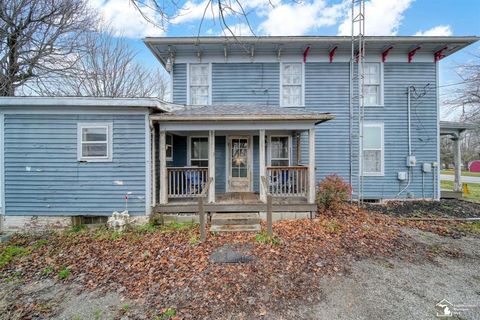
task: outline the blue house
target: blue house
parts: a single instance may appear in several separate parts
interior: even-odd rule
[[[2,213],[7,216],[24,215],[74,216],[108,215],[127,206],[130,214],[142,216],[155,212],[197,212],[199,197],[206,197],[205,210],[209,212],[257,212],[262,210],[268,194],[274,198],[273,211],[308,212],[315,211],[315,185],[327,175],[338,174],[353,186],[353,198],[369,200],[408,199],[439,199],[439,60],[477,41],[477,37],[367,37],[363,78],[364,117],[360,117],[357,62],[351,59],[351,37],[239,37],[235,39],[222,37],[162,38],[144,38],[145,43],[171,76],[172,101],[167,103],[151,99],[63,98],[0,98],[1,201]]]

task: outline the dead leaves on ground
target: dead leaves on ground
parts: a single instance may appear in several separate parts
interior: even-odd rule
[[[229,314],[245,313],[248,318],[265,316],[270,311],[294,306],[296,302],[313,303],[318,294],[318,280],[323,276],[347,272],[349,263],[357,259],[375,256],[387,257],[400,255],[413,247],[394,219],[379,214],[360,211],[355,207],[345,206],[333,215],[321,217],[311,220],[282,221],[274,224],[274,232],[281,241],[276,244],[257,243],[253,234],[237,233],[209,235],[206,243],[192,244],[190,238],[198,234],[198,228],[166,231],[162,230],[141,234],[129,232],[120,237],[97,237],[94,230],[85,230],[74,234],[66,232],[49,235],[45,245],[32,249],[31,253],[0,270],[5,275],[20,271],[24,279],[35,279],[54,276],[63,268],[68,268],[72,273],[65,281],[74,281],[89,289],[117,290],[130,298],[142,300],[153,309],[174,308],[180,318],[222,318]],[[215,248],[228,244],[247,244],[251,245],[250,254],[255,258],[251,263],[229,264],[212,263],[209,258]],[[18,237],[12,241],[18,245],[31,246],[36,240],[29,237]],[[47,266],[55,271],[48,275],[42,272]]]

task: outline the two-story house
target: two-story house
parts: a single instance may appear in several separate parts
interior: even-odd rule
[[[127,206],[132,215],[147,215],[153,212],[197,212],[197,197],[206,197],[205,210],[211,212],[264,211],[267,196],[273,196],[273,211],[310,212],[315,210],[315,187],[326,175],[337,174],[353,186],[353,199],[377,200],[388,199],[439,199],[439,63],[441,59],[477,41],[477,37],[367,37],[363,72],[358,72],[358,59],[352,57],[351,37],[238,37],[146,38],[144,42],[171,76],[171,103],[140,99],[62,98],[4,98],[0,100],[0,149],[2,153],[0,168],[0,193],[2,212],[8,216],[108,215]],[[364,108],[359,108],[362,91]],[[363,79],[363,90],[359,88],[359,78]]]

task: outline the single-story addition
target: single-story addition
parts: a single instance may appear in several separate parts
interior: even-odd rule
[[[264,212],[267,193],[278,198],[273,203],[273,211],[310,212],[315,211],[315,140],[315,127],[335,117],[331,114],[310,112],[302,108],[281,108],[240,105],[193,107],[178,106],[153,99],[12,97],[1,98],[0,131],[1,169],[1,213],[10,220],[14,217],[51,216],[110,216],[112,212],[127,209],[131,215],[146,217],[153,212],[194,213],[198,211],[198,197],[206,197],[205,210],[209,212]],[[302,133],[308,141],[306,148],[300,147],[300,137]]]

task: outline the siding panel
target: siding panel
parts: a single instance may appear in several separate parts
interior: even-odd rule
[[[179,104],[187,104],[187,69],[186,64],[174,64],[173,69],[173,102]]]
[[[279,63],[214,63],[212,66],[212,104],[248,104],[279,105]]]
[[[125,206],[124,195],[130,191],[128,207],[130,214],[145,214],[145,114],[116,115],[5,115],[5,203],[7,215],[75,215],[82,214],[109,215],[115,210],[123,210]],[[98,163],[77,162],[77,122],[109,122],[113,124],[113,161]],[[117,185],[120,180],[124,185]]]

